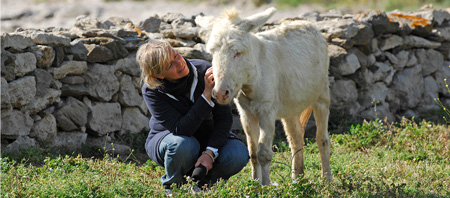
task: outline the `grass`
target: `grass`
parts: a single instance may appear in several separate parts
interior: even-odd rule
[[[234,176],[227,182],[221,181],[202,194],[190,194],[190,183],[174,189],[174,197],[450,197],[450,136],[449,127],[445,125],[435,125],[430,122],[417,122],[406,120],[392,124],[376,120],[351,127],[346,134],[331,134],[332,150],[331,162],[333,181],[328,184],[320,175],[320,162],[317,144],[308,138],[305,148],[305,174],[296,180],[290,179],[290,153],[287,144],[278,144],[272,161],[271,172],[272,185],[262,187],[258,182],[251,179],[250,163],[238,174]],[[105,154],[105,158],[84,158],[80,155],[75,156],[71,155],[46,157],[37,165],[30,164],[28,158],[18,159],[12,156],[0,158],[1,172],[1,197],[165,197],[166,195],[158,179],[164,174],[163,168],[150,161],[143,164],[122,161],[118,158],[112,158]]]

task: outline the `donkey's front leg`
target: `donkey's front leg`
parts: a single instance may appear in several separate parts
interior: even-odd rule
[[[272,156],[273,155],[272,146],[274,135],[275,124],[275,120],[274,115],[269,114],[265,114],[265,116],[264,117],[260,117],[260,125],[261,129],[258,148],[258,159],[261,165],[262,176],[261,180],[261,184],[265,185],[269,185],[270,183],[270,168]]]
[[[239,112],[242,126],[246,135],[247,141],[247,146],[249,151],[251,166],[252,164],[252,179],[257,180],[261,179],[261,166],[258,160],[257,151],[258,147],[259,131],[259,121],[257,117],[253,114],[247,110],[242,107],[246,107],[240,105],[242,104],[236,103],[237,108]]]

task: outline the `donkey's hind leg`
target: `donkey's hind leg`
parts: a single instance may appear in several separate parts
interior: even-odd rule
[[[303,150],[304,140],[303,142],[304,134],[304,129],[301,127],[298,116],[294,117],[281,119],[282,122],[284,127],[289,145],[291,150],[292,156],[292,165],[291,176],[294,180],[299,174],[304,174],[304,163]]]
[[[315,120],[317,129],[316,134],[316,142],[317,142],[321,158],[322,170],[322,176],[327,178],[328,181],[331,181],[332,177],[330,167],[330,141],[328,133],[328,129],[329,107],[329,97],[321,97],[316,103],[313,107],[314,115]]]

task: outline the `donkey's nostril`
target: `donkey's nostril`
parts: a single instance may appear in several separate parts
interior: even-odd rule
[[[226,96],[228,96],[230,92],[228,91],[230,90],[226,90],[225,93]]]

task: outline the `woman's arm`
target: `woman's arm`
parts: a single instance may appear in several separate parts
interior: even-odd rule
[[[148,90],[143,90],[143,95],[151,114],[159,123],[161,125],[172,133],[177,135],[192,136],[212,109],[212,107],[203,99],[197,100],[191,108],[188,111],[184,116],[176,110],[169,102],[168,100],[174,100],[167,96],[162,93],[158,93],[155,91],[149,90],[146,88]]]

